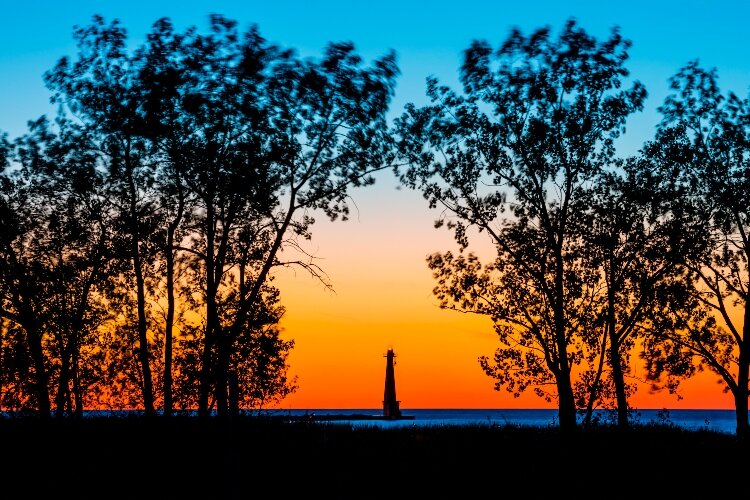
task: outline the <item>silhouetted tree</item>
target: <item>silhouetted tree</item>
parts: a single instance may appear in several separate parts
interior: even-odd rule
[[[685,201],[691,203],[697,219],[706,225],[703,237],[707,250],[689,258],[688,265],[695,286],[676,288],[674,294],[692,306],[686,309],[668,304],[663,320],[671,325],[673,331],[666,337],[671,343],[653,346],[647,354],[652,375],[670,374],[678,377],[693,374],[694,370],[686,359],[696,361],[699,369],[707,368],[715,373],[733,397],[736,411],[738,437],[748,436],[748,376],[750,369],[750,305],[748,301],[750,242],[748,238],[750,221],[750,103],[730,92],[725,97],[718,86],[716,70],[705,70],[695,60],[680,70],[671,80],[672,92],[659,110],[663,113],[659,140],[669,151],[668,161],[662,163],[662,175],[673,179],[683,187]],[[667,382],[673,386],[680,381],[673,377]]]
[[[185,36],[175,32],[169,19],[159,19],[154,25],[140,54],[140,64],[138,76],[144,121],[143,131],[148,140],[150,154],[155,160],[157,167],[156,177],[158,202],[164,219],[160,233],[157,238],[160,243],[163,260],[161,273],[164,277],[164,292],[166,296],[166,308],[164,320],[164,362],[162,378],[163,412],[165,416],[171,416],[174,406],[173,389],[174,330],[177,319],[177,279],[179,255],[178,248],[187,235],[185,221],[194,202],[186,182],[186,174],[195,154],[189,139],[194,132],[182,113],[180,90],[185,84],[185,77],[179,61],[182,52],[181,45]]]
[[[150,36],[142,79],[151,82],[145,103],[150,130],[161,130],[161,152],[168,161],[178,194],[196,201],[185,222],[190,233],[177,247],[191,256],[194,281],[202,290],[205,312],[198,403],[201,414],[208,414],[211,394],[220,415],[227,412],[231,380],[245,380],[233,362],[246,331],[269,332],[261,312],[277,293],[268,283],[273,265],[299,264],[321,279],[322,271],[308,258],[285,262],[277,257],[284,248],[299,248],[294,237],[310,238],[311,211],[321,210],[332,219],[347,215],[347,187],[370,184],[370,173],[390,166],[385,115],[397,72],[392,54],[377,61],[371,69],[363,67],[351,44],[332,44],[321,61],[300,60],[291,52],[267,43],[255,27],[240,35],[235,22],[217,15],[211,17],[211,32],[205,36],[192,29],[177,36],[166,19],[159,22]],[[292,344],[279,342],[262,344],[285,352]]]
[[[237,311],[237,288],[243,285],[238,279],[251,274],[247,262],[240,262],[242,254],[256,254],[268,245],[270,234],[259,221],[272,205],[272,192],[276,181],[268,174],[275,149],[266,108],[266,83],[280,55],[277,48],[267,45],[254,28],[241,37],[234,21],[213,15],[210,34],[192,33],[185,37],[176,56],[182,63],[179,68],[183,79],[178,88],[179,100],[175,102],[184,145],[178,159],[186,165],[185,184],[197,203],[191,212],[189,244],[182,249],[191,252],[193,282],[201,292],[205,307],[205,319],[200,360],[198,406],[202,415],[208,415],[212,395],[219,415],[225,415],[228,409],[228,364],[221,361],[231,353],[232,346],[227,344],[228,329]]]
[[[601,297],[594,302],[597,312],[596,326],[603,334],[592,337],[590,369],[582,374],[578,384],[579,406],[586,408],[585,422],[591,421],[593,405],[598,401],[612,401],[616,410],[618,426],[628,427],[629,410],[628,397],[636,388],[625,381],[631,365],[630,358],[637,341],[647,335],[653,335],[655,308],[674,281],[682,278],[682,264],[689,253],[693,253],[701,235],[688,211],[684,210],[680,192],[663,185],[669,181],[658,175],[659,167],[654,164],[662,159],[653,147],[647,147],[639,154],[615,164],[596,178],[591,190],[590,208],[581,228],[585,254],[590,266],[599,270],[602,284]]]
[[[116,240],[130,269],[119,276],[123,281],[111,295],[111,307],[120,304],[120,323],[114,324],[110,345],[125,355],[135,349],[139,366],[113,358],[107,366],[121,366],[129,375],[115,378],[112,392],[128,399],[128,385],[135,382],[141,389],[146,414],[154,414],[159,397],[152,373],[162,362],[162,384],[165,414],[173,412],[173,373],[182,377],[177,386],[180,407],[194,402],[204,416],[215,406],[219,414],[227,414],[231,399],[262,404],[295,389],[286,375],[286,357],[294,342],[280,340],[277,323],[283,310],[278,304],[278,291],[271,284],[273,266],[300,265],[325,282],[324,273],[301,248],[298,238],[309,238],[315,210],[333,219],[347,217],[349,188],[373,183],[372,173],[392,166],[392,144],[385,118],[398,72],[392,52],[366,68],[351,43],[329,44],[321,60],[303,59],[262,39],[255,25],[242,34],[234,21],[212,14],[209,33],[201,34],[193,26],[178,34],[168,19],[158,19],[144,44],[129,53],[124,28],[95,15],[92,25],[74,30],[79,52],[74,63],[64,58],[44,77],[62,111],[79,119],[109,189]],[[176,340],[175,331],[179,307],[198,313],[198,322],[182,321]],[[163,331],[155,312],[156,307],[164,307]],[[295,254],[285,261],[278,256],[285,249]],[[163,346],[163,358],[151,354]]]
[[[118,215],[115,219],[121,237],[126,258],[131,264],[137,307],[138,356],[144,409],[147,415],[155,414],[154,395],[149,344],[146,288],[149,269],[154,263],[155,253],[150,238],[157,224],[153,188],[154,166],[148,162],[140,129],[144,123],[138,109],[141,103],[133,68],[135,64],[126,47],[126,31],[115,21],[108,25],[101,16],[95,16],[92,25],[75,28],[74,36],[79,50],[78,58],[74,63],[64,56],[53,69],[44,75],[49,88],[54,91],[53,100],[66,108],[75,116],[84,121],[87,132],[97,144],[102,154],[106,155],[111,195],[117,202]]]
[[[26,179],[33,174],[28,169],[22,170],[15,169],[5,169],[2,184],[2,208],[0,237],[2,241],[2,257],[0,261],[0,276],[2,280],[2,316],[12,323],[5,333],[9,335],[8,339],[15,344],[14,349],[18,356],[28,356],[28,373],[34,379],[28,392],[28,409],[35,408],[42,418],[50,417],[50,410],[49,363],[45,356],[44,323],[45,317],[43,313],[48,299],[44,266],[33,249],[38,236],[46,231],[43,207],[34,201],[33,182]]]
[[[646,92],[638,81],[626,90],[620,89],[628,72],[624,65],[630,44],[615,28],[607,40],[599,42],[570,20],[555,40],[546,27],[526,36],[516,29],[496,51],[485,42],[476,40],[466,51],[460,75],[464,96],[439,84],[435,78],[428,79],[428,94],[433,104],[419,109],[410,104],[398,122],[401,153],[410,165],[400,174],[403,184],[422,191],[431,207],[442,206],[453,219],[448,222],[462,251],[468,246],[471,228],[488,235],[498,252],[495,263],[483,268],[475,256],[432,255],[428,262],[438,281],[435,291],[443,305],[488,315],[493,319],[502,346],[491,360],[483,356],[479,361],[487,374],[516,395],[531,385],[542,398],[557,399],[561,429],[568,431],[577,426],[572,372],[585,356],[585,338],[591,334],[590,304],[593,299],[598,276],[581,257],[578,218],[588,210],[586,190],[596,175],[615,158],[614,139],[623,131],[626,116],[640,109]],[[544,390],[547,385],[555,385],[555,391]]]
[[[4,235],[8,237],[3,259],[4,314],[24,331],[24,347],[30,354],[37,381],[34,400],[40,413],[48,415],[50,392],[54,397],[57,416],[72,412],[81,415],[86,402],[88,386],[102,382],[104,369],[97,343],[98,328],[108,315],[101,302],[110,284],[112,248],[108,201],[103,188],[103,178],[96,170],[96,159],[86,148],[86,138],[79,129],[63,119],[58,120],[54,132],[45,118],[30,123],[29,133],[16,141],[13,166],[4,179],[4,207],[8,210]],[[11,336],[13,344],[18,339]]]
[[[104,187],[104,177],[96,168],[96,158],[85,146],[86,138],[70,123],[60,118],[56,135],[47,129],[45,120],[37,122],[29,135],[19,141],[20,164],[32,170],[30,179],[35,185],[35,197],[32,202],[43,208],[46,218],[45,231],[36,235],[35,247],[36,259],[47,265],[47,276],[49,295],[44,306],[47,310],[45,329],[52,341],[48,347],[55,366],[57,381],[55,400],[57,416],[73,411],[82,417],[86,388],[90,385],[101,382],[103,367],[96,345],[99,325],[109,316],[102,300],[111,285],[109,278],[117,269],[117,261],[113,258],[111,208]]]
[[[377,60],[368,68],[362,66],[362,60],[351,43],[329,44],[321,60],[291,60],[284,65],[269,89],[268,104],[272,112],[271,120],[278,133],[277,151],[281,154],[272,165],[271,178],[277,181],[273,210],[265,214],[264,225],[273,229],[271,243],[258,262],[257,274],[241,288],[238,312],[230,329],[229,343],[236,342],[248,321],[257,323],[257,307],[273,265],[302,265],[315,276],[321,277],[317,266],[309,260],[285,261],[278,256],[284,248],[295,247],[294,237],[309,238],[314,212],[321,211],[332,220],[348,218],[349,188],[369,185],[374,182],[373,173],[392,166],[392,150],[386,116],[398,72],[393,52]]]
[[[233,22],[214,15],[211,35],[204,37],[196,35],[188,47],[195,58],[185,57],[185,62],[200,61],[202,66],[187,67],[195,76],[199,88],[212,90],[201,94],[184,93],[192,99],[184,104],[197,127],[204,164],[190,177],[191,187],[203,207],[198,216],[202,242],[216,242],[191,249],[205,264],[207,304],[215,303],[220,282],[229,278],[226,271],[240,260],[237,293],[223,306],[216,304],[207,316],[199,404],[202,413],[208,410],[209,393],[213,390],[219,414],[227,411],[228,380],[241,378],[229,372],[238,341],[248,326],[257,324],[265,294],[274,292],[267,286],[273,266],[297,264],[322,279],[322,271],[308,258],[285,261],[278,257],[282,249],[300,248],[295,238],[309,238],[313,211],[320,210],[332,219],[348,216],[348,187],[372,184],[372,173],[391,166],[390,141],[385,116],[394,88],[397,70],[393,53],[377,60],[371,68],[365,68],[351,43],[330,44],[321,60],[302,60],[265,42],[254,27],[241,39]],[[219,307],[231,307],[230,323],[221,325]],[[233,148],[224,148],[225,143],[209,141],[232,141]]]
[[[0,403],[4,409],[19,410],[40,409],[41,416],[48,416],[50,407],[46,365],[43,358],[41,340],[33,312],[35,300],[32,287],[33,279],[32,269],[27,269],[23,257],[19,263],[18,256],[27,234],[32,231],[36,221],[30,218],[32,206],[25,201],[29,198],[18,184],[18,172],[10,168],[12,151],[6,134],[0,134],[0,141],[0,294],[0,316],[2,320],[1,340],[2,344],[2,399]],[[30,328],[30,337],[25,329]]]

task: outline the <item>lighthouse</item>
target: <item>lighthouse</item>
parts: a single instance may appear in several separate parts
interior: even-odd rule
[[[387,358],[385,379],[385,383],[383,405],[383,418],[401,418],[401,413],[399,407],[399,402],[396,398],[396,394],[394,368],[394,362],[395,354],[392,348],[389,348],[385,356]]]

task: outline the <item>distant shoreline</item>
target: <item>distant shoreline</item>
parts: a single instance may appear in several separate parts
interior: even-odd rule
[[[240,417],[259,417],[292,422],[296,421],[307,422],[311,421],[345,423],[356,425],[379,425],[389,427],[403,425],[501,425],[510,424],[514,425],[552,427],[557,425],[557,409],[403,409],[400,418],[384,417],[380,409],[310,409],[270,409],[259,412],[242,411]],[[736,410],[722,409],[665,409],[634,409],[631,415],[631,423],[636,424],[662,424],[673,425],[691,430],[710,430],[734,434],[736,430]],[[138,410],[97,411],[84,411],[84,418],[108,417],[117,418],[126,418],[143,416],[143,412]],[[606,410],[594,410],[594,423],[600,424],[613,423],[615,414]],[[197,411],[181,411],[174,414],[180,417],[197,417]],[[23,414],[12,415],[6,414],[6,419],[23,418]]]
[[[512,425],[546,427],[553,427],[557,425],[558,414],[556,409],[404,409],[402,414],[412,416],[413,419],[390,420],[370,416],[379,414],[377,409],[356,410],[352,409],[306,409],[304,410],[272,410],[266,413],[271,417],[292,420],[314,420],[347,423],[354,425],[376,425],[390,427],[402,425],[430,426],[439,425]],[[690,430],[708,430],[732,434],[736,433],[736,414],[734,410],[711,409],[688,410],[684,409],[645,409],[632,411],[630,420],[634,424],[655,424],[672,425]],[[592,423],[599,424],[615,423],[617,415],[606,410],[595,410]],[[583,418],[579,414],[579,421]],[[352,418],[346,417],[353,414]]]
[[[373,414],[355,413],[323,413],[319,414],[314,412],[310,412],[303,415],[287,415],[283,414],[271,415],[271,418],[278,418],[293,421],[341,421],[380,420],[387,421],[412,420],[416,419],[414,415],[402,415],[397,417],[393,417]]]

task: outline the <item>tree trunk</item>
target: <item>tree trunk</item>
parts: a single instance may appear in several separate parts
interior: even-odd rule
[[[79,419],[83,417],[83,410],[84,412],[82,390],[79,373],[80,373],[79,366],[80,361],[79,350],[76,346],[74,350],[71,364],[72,372],[72,389],[75,402],[74,415]]]
[[[200,376],[199,399],[199,417],[209,417],[209,397],[214,377],[214,369],[213,354],[218,316],[218,312],[216,308],[216,289],[214,285],[214,272],[215,268],[214,255],[214,243],[215,235],[213,223],[214,218],[213,201],[213,196],[206,196],[207,201],[206,206],[206,268],[205,272],[206,278],[206,324]]]
[[[227,378],[228,378],[229,392],[229,417],[231,418],[238,417],[240,408],[239,405],[239,385],[238,378],[234,370],[230,369]]]
[[[750,437],[750,433],[748,430],[749,423],[748,422],[748,390],[742,391],[741,388],[737,388],[737,393],[734,397],[736,412],[736,434],[740,440],[745,441]],[[744,392],[744,395],[740,394]]]
[[[204,417],[209,417],[209,397],[212,385],[214,368],[214,363],[213,359],[215,334],[214,330],[216,322],[216,317],[215,292],[210,291],[214,286],[208,282],[206,297],[206,324],[202,357],[202,365],[200,375],[199,400],[199,416]]]
[[[571,372],[567,357],[567,342],[565,341],[564,328],[562,323],[556,321],[557,339],[557,344],[559,353],[558,370],[555,371],[556,383],[558,394],[558,413],[560,428],[562,432],[569,432],[574,431],[577,427],[576,410],[574,394],[571,381]]]
[[[167,311],[165,325],[165,342],[164,365],[163,382],[164,416],[169,417],[173,412],[173,376],[172,372],[173,356],[173,335],[175,311],[175,294],[174,290],[175,262],[174,236],[181,223],[185,207],[185,197],[182,190],[182,182],[178,169],[174,180],[178,190],[178,203],[176,216],[168,227],[165,257],[166,263]]]
[[[173,349],[173,328],[175,312],[174,279],[174,255],[173,242],[175,229],[173,225],[169,227],[167,238],[167,251],[165,252],[166,266],[167,310],[165,324],[165,342],[163,382],[163,394],[164,404],[163,413],[165,417],[171,417],[173,410],[173,394],[172,390],[173,386],[172,373]]]
[[[42,340],[35,321],[26,314],[24,325],[27,335],[27,340],[35,373],[35,394],[37,401],[37,405],[40,417],[45,418],[49,418],[51,409],[48,382],[48,374],[45,366]]]
[[[152,417],[155,413],[153,395],[153,386],[150,362],[145,304],[145,288],[139,244],[140,238],[137,199],[137,194],[131,161],[126,149],[127,180],[129,191],[129,219],[131,242],[131,255],[136,281],[137,307],[138,321],[137,327],[139,344],[138,354],[142,372],[142,390],[145,414]]]
[[[615,386],[617,409],[618,427],[625,429],[629,427],[628,411],[628,407],[626,389],[626,385],[624,379],[624,374],[622,368],[619,347],[616,343],[617,331],[610,332],[610,355],[613,381]]]
[[[750,366],[750,305],[746,301],[744,313],[744,321],[741,341],[739,345],[737,387],[734,396],[736,412],[736,434],[740,440],[746,441],[750,435],[750,427],[748,415],[748,382]]]
[[[615,308],[616,299],[614,286],[611,282],[612,278],[610,276],[610,283],[608,283],[608,310],[607,319],[610,338],[610,360],[612,371],[612,376],[616,394],[618,427],[623,429],[627,429],[629,425],[628,416],[628,407],[625,381],[622,366]],[[610,262],[609,269],[610,275],[612,276],[614,264]]]
[[[70,366],[69,355],[67,346],[63,344],[61,350],[61,363],[58,381],[58,386],[55,404],[55,416],[61,419],[64,415],[66,406],[66,402],[70,399],[70,389],[69,385],[70,381]]]
[[[142,272],[137,238],[134,235],[133,244],[133,264],[136,277],[137,308],[138,314],[138,324],[139,356],[143,377],[143,384],[142,389],[145,414],[152,417],[155,413],[154,406],[152,376],[150,366],[150,362],[145,305],[145,285]]]
[[[571,379],[571,370],[567,354],[568,343],[566,333],[566,322],[564,304],[565,291],[563,278],[564,274],[564,265],[562,255],[562,248],[558,246],[555,250],[556,265],[554,289],[555,289],[554,316],[555,339],[558,352],[558,366],[555,373],[558,396],[558,411],[559,423],[561,432],[568,433],[576,430],[577,424],[575,400]]]
[[[228,410],[228,387],[227,376],[228,365],[224,358],[228,359],[231,342],[231,327],[226,328],[222,325],[217,300],[218,291],[224,274],[228,241],[233,220],[231,203],[225,214],[224,207],[219,206],[217,210],[212,204],[213,196],[207,196],[206,225],[207,244],[206,249],[206,280],[207,332],[204,353],[204,367],[208,369],[202,376],[200,404],[207,403],[209,394],[213,392],[215,399],[217,416],[226,417]],[[222,231],[217,249],[217,237],[216,224],[219,219],[222,223]]]
[[[608,333],[606,331],[602,336],[602,344],[599,353],[599,361],[595,378],[589,390],[589,395],[586,408],[586,412],[584,422],[585,427],[590,427],[592,421],[594,405],[599,397],[599,392],[601,381],[608,337]]]
[[[560,429],[563,433],[568,433],[577,430],[576,410],[575,401],[570,378],[570,371],[566,373],[560,373],[556,378],[556,382],[558,393],[558,414]]]
[[[222,330],[222,334],[217,343],[217,352],[214,376],[214,387],[217,411],[217,416],[222,417],[227,417],[229,410],[228,379],[228,369],[229,349],[227,335]]]

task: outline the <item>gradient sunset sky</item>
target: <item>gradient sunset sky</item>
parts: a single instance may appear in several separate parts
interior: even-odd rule
[[[152,1],[32,1],[3,3],[0,24],[0,129],[13,138],[25,132],[26,121],[53,112],[41,76],[63,56],[75,56],[72,26],[88,24],[94,14],[121,21],[134,45],[141,43],[155,20],[169,16],[179,30],[194,25],[203,30],[211,12],[239,21],[242,30],[256,23],[267,40],[298,50],[302,56],[317,56],[328,42],[351,40],[367,61],[395,49],[401,73],[390,116],[397,116],[407,102],[425,104],[425,78],[431,74],[455,88],[463,50],[475,39],[485,39],[496,47],[516,25],[526,33],[545,25],[557,30],[571,17],[592,35],[604,38],[615,25],[633,44],[628,65],[632,77],[644,83],[649,93],[645,111],[631,118],[618,150],[624,155],[634,152],[651,135],[658,120],[656,109],[668,92],[668,78],[689,61],[698,58],[703,66],[717,68],[721,87],[746,97],[750,83],[750,32],[747,28],[750,3],[740,1],[516,2],[500,1],[458,2],[386,0],[375,2],[331,1]],[[509,393],[493,391],[493,381],[482,372],[476,358],[493,353],[497,345],[489,319],[440,310],[432,293],[433,281],[424,259],[429,253],[457,249],[448,230],[432,228],[436,213],[430,211],[419,193],[399,188],[391,172],[383,172],[372,187],[352,191],[352,219],[331,224],[319,213],[308,247],[327,274],[336,292],[331,292],[301,270],[280,272],[275,280],[287,311],[282,321],[284,336],[297,342],[290,359],[291,373],[299,377],[299,390],[282,404],[282,409],[326,408],[361,409],[382,407],[386,349],[392,347],[396,353],[396,386],[402,408],[532,408],[550,406],[531,394],[515,400]],[[665,393],[651,394],[644,385],[630,402],[637,408],[734,408],[731,400],[710,374],[685,384],[682,401]],[[481,256],[492,255],[486,241],[474,238],[474,251]]]

